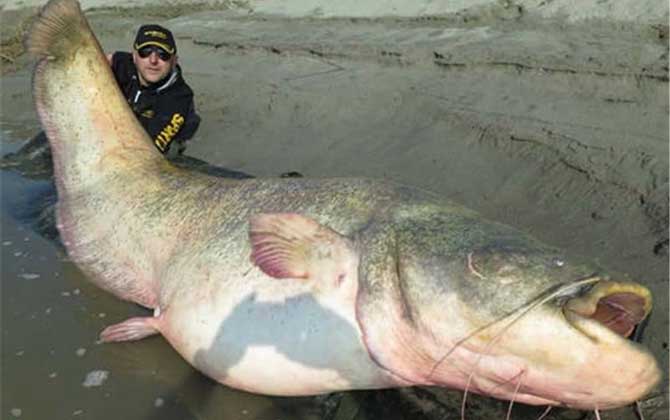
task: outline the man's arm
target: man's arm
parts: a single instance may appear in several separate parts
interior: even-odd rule
[[[186,112],[185,121],[184,125],[175,137],[175,141],[176,140],[183,143],[190,139],[194,136],[196,132],[199,127],[201,120],[200,116],[196,113],[195,108],[193,101],[191,101],[188,108]]]
[[[171,114],[167,123],[161,128],[157,135],[154,136],[153,140],[156,146],[162,153],[166,154],[174,143],[177,143],[181,152],[185,148],[184,143],[188,140],[193,137],[199,126],[200,122],[200,118],[195,111],[192,102],[187,109],[182,109]]]

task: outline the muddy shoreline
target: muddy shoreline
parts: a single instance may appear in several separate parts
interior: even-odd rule
[[[166,7],[89,7],[87,14],[106,51],[127,50],[138,24],[153,21],[167,25],[177,34],[183,73],[193,88],[203,123],[186,154],[218,166],[265,177],[296,170],[309,177],[358,176],[384,178],[434,191],[481,212],[485,217],[515,226],[574,255],[588,257],[651,288],[656,302],[642,341],[655,353],[666,375],[659,389],[641,404],[648,419],[668,418],[668,44],[667,7],[658,20],[569,19],[557,14],[545,18],[499,3],[438,16],[380,16],[330,17],[327,5],[318,13],[295,16],[261,14],[250,4],[179,4]],[[95,319],[99,312],[120,320],[136,309],[84,286],[85,280],[50,243],[19,230],[21,223],[10,221],[3,215],[3,241],[9,241],[2,254],[3,278],[3,365],[23,366],[34,381],[43,382],[50,372],[36,371],[17,354],[25,346],[45,343],[30,336],[45,329],[29,315],[49,307],[66,314],[69,303],[44,303],[74,288],[87,291],[77,299],[92,312],[84,317],[86,329],[69,336],[70,342],[93,341],[100,326],[117,319]],[[39,129],[30,94],[31,59],[20,51],[17,37],[32,13],[30,9],[2,10],[2,98],[3,150],[16,147]],[[372,419],[385,405],[384,396],[423,410],[425,418],[459,418],[459,394],[423,390],[415,392],[355,393],[349,404]],[[157,352],[169,373],[160,379],[158,389],[188,381],[189,372],[159,339],[122,347],[143,363]],[[236,400],[258,419],[269,412],[284,418],[313,418],[315,411],[281,408],[271,399],[224,394],[219,389],[211,401]],[[27,397],[19,369],[3,369],[3,416]],[[192,397],[208,383],[199,379],[184,392],[183,409],[204,405],[182,418],[215,418],[215,406]],[[24,265],[45,264],[41,279],[51,278],[54,286],[29,297],[30,287],[44,288],[44,284],[8,283],[26,273]],[[3,171],[3,204],[5,211],[16,195],[37,187]],[[80,399],[81,359],[62,356],[58,362],[77,371],[76,379],[61,371],[58,377],[73,384],[63,398]],[[483,419],[506,412],[506,405],[474,397],[469,419]],[[117,371],[111,399],[121,403],[123,386],[137,374],[105,359]],[[628,408],[602,413],[604,419],[636,419],[634,411]],[[538,418],[537,410],[522,408],[514,418]],[[120,357],[118,347],[95,350],[109,358]],[[137,398],[128,418],[144,418]],[[579,418],[575,413],[557,411],[548,418]],[[49,324],[54,331],[74,324],[62,320]],[[151,387],[155,378],[150,375],[139,381]],[[104,406],[105,397],[100,396],[96,410]],[[139,396],[147,390],[131,386]]]

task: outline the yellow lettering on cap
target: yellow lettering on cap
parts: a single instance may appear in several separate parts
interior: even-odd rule
[[[157,37],[163,39],[167,39],[167,35],[164,33],[159,31],[153,30],[149,30],[144,32],[144,35]]]

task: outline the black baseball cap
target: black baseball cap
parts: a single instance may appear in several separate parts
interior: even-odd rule
[[[176,53],[176,44],[171,31],[157,24],[147,24],[149,25],[144,25],[139,28],[137,33],[134,45],[134,50],[139,50],[145,46],[154,45],[163,49],[173,55]]]

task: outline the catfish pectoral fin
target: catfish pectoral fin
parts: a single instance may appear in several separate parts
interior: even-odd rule
[[[349,239],[335,231],[305,216],[292,213],[260,214],[251,218],[249,235],[252,246],[251,260],[266,274],[275,278],[295,278],[323,282],[336,286],[354,275],[357,264],[357,256]]]

